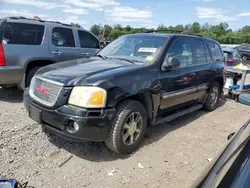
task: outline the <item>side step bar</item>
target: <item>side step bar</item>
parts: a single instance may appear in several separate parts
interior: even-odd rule
[[[157,117],[156,121],[153,124],[153,126],[167,122],[169,122],[177,118],[190,113],[198,110],[202,108],[204,106],[201,104],[198,104],[194,105],[190,107],[179,111],[175,113],[165,117],[161,118],[158,119]]]

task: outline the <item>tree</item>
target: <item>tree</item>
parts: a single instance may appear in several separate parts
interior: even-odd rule
[[[77,23],[72,23],[72,21],[70,25],[74,27],[82,28],[81,25],[80,25]]]
[[[94,24],[90,29],[90,31],[98,37],[100,37],[102,33],[103,28],[102,27],[101,25]]]
[[[125,28],[126,31],[131,31],[131,29],[132,29],[130,25],[127,25]]]
[[[201,32],[201,28],[199,23],[198,22],[194,22],[192,25],[191,31],[194,33],[198,33],[197,34]]]
[[[220,43],[235,44],[246,43],[250,43],[250,25],[245,25],[247,26],[243,27],[236,31],[229,29],[229,27],[228,23],[224,22],[220,23],[216,25],[211,25],[207,23],[206,23],[202,25],[197,22],[193,22],[195,23],[185,25],[185,26],[180,24],[175,26],[168,26],[168,27],[162,24],[158,26],[157,30],[176,30],[183,31],[183,30],[209,37],[214,39],[220,42]],[[122,35],[129,34],[138,33],[155,30],[154,29],[138,28],[134,28],[128,25],[124,27],[123,28],[121,24],[116,24],[113,28],[109,25],[105,25],[108,29],[105,30],[104,38],[107,39],[112,38],[110,39],[115,39],[120,36]],[[99,37],[101,37],[104,28],[103,26],[94,24],[90,29],[90,31],[97,35]],[[167,31],[163,31],[160,33],[172,33],[174,32]]]
[[[118,25],[114,25],[114,29],[121,31],[124,29],[122,28],[121,24],[116,24]]]

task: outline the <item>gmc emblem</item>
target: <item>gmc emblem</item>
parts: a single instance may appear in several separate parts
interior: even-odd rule
[[[45,95],[49,94],[48,93],[48,88],[45,87],[41,85],[37,85],[36,88],[37,91]]]

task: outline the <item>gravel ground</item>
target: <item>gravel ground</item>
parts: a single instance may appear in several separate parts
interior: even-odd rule
[[[119,156],[112,153],[102,143],[78,143],[66,141],[43,130],[40,125],[29,119],[22,103],[22,94],[19,90],[11,89],[7,90],[0,88],[0,158],[1,164],[0,173],[0,177],[8,177],[15,178],[23,182],[28,181],[30,185],[41,188],[68,187],[114,188],[121,187],[169,187],[173,188],[188,187],[192,184],[195,179],[204,169],[209,163],[207,158],[213,158],[222,148],[227,142],[227,137],[231,132],[236,131],[248,120],[250,114],[249,107],[228,99],[222,99],[218,109],[210,113],[205,112],[201,110],[173,121],[169,123],[150,128],[141,149],[135,153],[129,156]]]

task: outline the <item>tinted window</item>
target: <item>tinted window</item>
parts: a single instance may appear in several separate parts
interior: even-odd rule
[[[248,44],[246,47],[246,50],[250,50],[250,46]]]
[[[241,58],[240,53],[239,55],[238,51],[234,50],[236,51],[233,51],[233,53],[234,57],[239,58]]]
[[[224,55],[226,59],[228,59],[233,58],[233,54],[229,52],[224,51]]]
[[[78,33],[80,41],[80,44],[82,48],[100,48],[99,43],[99,41],[91,34],[87,32],[79,30]]]
[[[6,20],[0,20],[0,45],[2,42],[3,37],[6,24]]]
[[[52,34],[52,42],[55,46],[66,47],[75,47],[75,44],[73,32],[71,29],[65,28],[61,28],[57,27],[53,29]]]
[[[215,61],[223,61],[224,59],[224,55],[222,53],[218,44],[214,42],[209,41],[208,44],[210,50],[213,58]]]
[[[7,23],[6,26],[4,34],[3,43],[7,44],[11,44],[30,45],[40,45],[42,42],[43,37],[44,33],[44,26],[42,25],[31,24],[15,23]]]
[[[211,62],[212,61],[211,57],[207,44],[205,42],[205,48],[206,54],[207,62]]]
[[[197,63],[198,64],[206,63],[207,59],[206,57],[205,46],[203,41],[198,39],[195,39],[194,48],[196,53]]]
[[[167,57],[175,57],[179,59],[180,59],[181,63],[180,67],[188,66],[193,64],[192,48],[191,41],[189,38],[179,38],[174,41],[170,47],[168,52]]]

